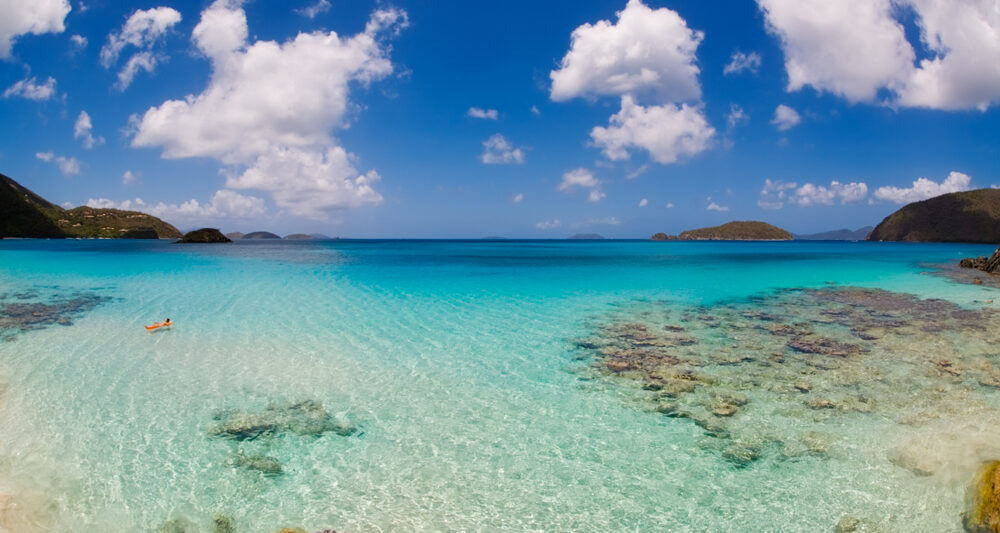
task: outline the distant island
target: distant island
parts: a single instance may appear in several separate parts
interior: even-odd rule
[[[995,243],[1000,242],[1000,189],[979,189],[970,191],[950,193],[907,205],[885,218],[869,235],[868,240],[877,241]]]
[[[284,239],[289,240],[313,240],[314,238],[313,236],[306,234],[298,233],[290,234],[284,237]]]
[[[225,236],[226,237],[232,240],[236,240],[244,238],[245,234],[241,232],[229,232],[231,233],[226,233]]]
[[[812,234],[794,235],[795,240],[833,240],[856,241],[861,241],[866,239],[868,235],[874,228],[871,226],[866,226],[856,230],[843,229],[817,233]]]
[[[574,240],[603,240],[606,238],[598,234],[575,234],[567,239]]]
[[[793,235],[787,231],[767,223],[756,221],[734,221],[718,226],[685,231],[678,236],[668,235],[664,233],[658,233],[652,236],[651,240],[661,241],[672,240],[793,240]]]
[[[181,244],[188,243],[229,243],[233,241],[221,233],[218,229],[212,228],[203,228],[186,233],[177,243]]]
[[[7,176],[0,174],[0,238],[122,238],[139,239],[178,238],[183,235],[173,226],[156,217],[141,212],[83,206],[70,209],[65,209],[46,200]]]
[[[280,239],[281,237],[273,233],[265,231],[256,231],[244,235],[241,239]]]

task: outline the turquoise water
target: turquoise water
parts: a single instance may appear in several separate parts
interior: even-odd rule
[[[67,315],[72,324],[0,332],[0,531],[157,531],[167,520],[185,520],[208,532],[214,515],[229,515],[240,531],[276,531],[282,527],[345,531],[827,531],[846,515],[870,520],[891,531],[961,531],[962,492],[977,461],[999,440],[1000,389],[960,384],[971,409],[932,417],[936,425],[900,425],[897,411],[803,421],[753,402],[751,406],[780,432],[808,423],[825,427],[830,451],[791,459],[768,456],[745,467],[725,460],[697,424],[647,410],[639,400],[646,392],[626,379],[595,372],[573,340],[593,334],[594,321],[651,301],[670,309],[701,309],[773,294],[783,288],[846,286],[875,288],[947,300],[968,309],[1000,308],[1000,291],[934,274],[935,266],[992,252],[992,246],[931,244],[485,241],[416,241],[248,242],[222,246],[183,246],[157,242],[83,241],[0,241],[0,302],[51,302],[82,295],[104,298],[95,307]],[[350,436],[285,434],[242,442],[210,435],[218,410],[249,411],[300,400],[319,401],[332,416],[358,427]],[[893,447],[917,437],[937,439],[928,451],[942,467],[920,477],[886,458]],[[283,474],[270,475],[232,465],[235,450],[268,455],[282,464]],[[979,359],[1000,364],[1000,352],[981,331],[967,340]],[[142,326],[169,316],[176,324],[171,330],[148,333]]]

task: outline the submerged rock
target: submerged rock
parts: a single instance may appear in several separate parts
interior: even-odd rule
[[[261,454],[252,453],[247,454],[239,450],[230,457],[230,463],[232,466],[260,472],[266,476],[276,476],[283,474],[283,468],[280,462],[275,458]]]
[[[271,436],[283,433],[291,433],[308,436],[319,436],[329,431],[342,436],[354,435],[358,428],[347,422],[338,420],[331,416],[319,402],[308,400],[286,404],[274,404],[257,413],[251,413],[235,411],[227,411],[217,414],[216,419],[220,422],[207,430],[210,436],[223,437],[238,440],[250,440],[266,435]]]
[[[981,465],[967,491],[966,498],[966,508],[962,516],[962,525],[968,533],[1000,533],[1000,461],[990,461]]]
[[[803,353],[825,355],[840,357],[844,358],[862,353],[865,349],[860,346],[842,342],[836,340],[828,337],[816,336],[801,336],[791,340],[786,344],[794,350]]]
[[[213,533],[236,533],[237,529],[236,528],[234,519],[228,516],[219,514],[215,516],[213,520],[213,528],[212,526]]]
[[[187,519],[179,518],[177,519],[172,519],[165,522],[158,528],[158,533],[195,533],[199,530],[196,525]]]

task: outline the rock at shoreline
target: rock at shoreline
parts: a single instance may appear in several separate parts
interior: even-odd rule
[[[177,243],[231,243],[232,241],[224,235],[217,229],[213,228],[203,228],[201,229],[192,231],[184,235]]]
[[[962,523],[965,530],[969,533],[1000,533],[1000,461],[992,461],[983,464],[977,472],[966,494],[966,508],[962,516]]]
[[[993,274],[1000,274],[1000,247],[989,257],[982,257],[964,258],[959,262],[959,266],[963,268],[972,268]]]
[[[885,218],[869,235],[868,240],[875,241],[942,242],[1000,243],[1000,189],[980,189],[970,191],[950,193],[907,205]]]
[[[283,433],[292,433],[305,436],[320,436],[328,431],[343,436],[350,436],[358,430],[355,426],[347,422],[335,419],[319,402],[307,400],[293,403],[272,405],[260,412],[254,413],[235,411],[225,411],[216,415],[217,424],[208,430],[210,436],[223,437],[241,441],[255,439],[262,436],[272,436]]]

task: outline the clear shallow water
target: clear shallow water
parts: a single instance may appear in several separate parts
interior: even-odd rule
[[[957,531],[967,471],[990,442],[999,393],[974,390],[974,409],[932,426],[900,426],[895,412],[808,422],[829,426],[830,453],[780,460],[768,457],[741,469],[723,459],[696,424],[643,409],[638,386],[592,372],[573,340],[591,333],[593,321],[647,301],[664,301],[668,307],[709,306],[773,293],[776,289],[841,285],[878,288],[951,301],[968,308],[991,307],[999,291],[928,274],[928,265],[991,252],[988,246],[843,243],[462,242],[430,241],[255,242],[209,247],[114,241],[0,241],[0,294],[38,293],[25,301],[48,301],[81,293],[105,296],[108,301],[70,317],[72,325],[3,334],[0,350],[0,523],[10,531],[156,531],[166,520],[184,518],[208,532],[213,515],[231,515],[240,531],[271,531],[291,526],[342,531],[651,531],[829,531],[844,514],[871,519],[891,531]],[[218,409],[259,410],[268,405],[306,399],[319,401],[334,415],[358,425],[355,435],[289,436],[241,443],[208,435]],[[955,457],[931,476],[918,476],[886,459],[888,448],[914,435],[938,436],[933,452]],[[230,455],[239,447],[280,460],[285,474],[269,477],[231,464]],[[150,335],[141,326],[170,316],[176,327]],[[773,424],[795,426],[803,421],[776,412]],[[768,404],[754,404],[755,414],[775,412]]]

